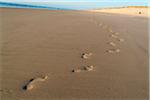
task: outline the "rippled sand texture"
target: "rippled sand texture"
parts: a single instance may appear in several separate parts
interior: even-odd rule
[[[2,59],[1,70],[2,70],[0,94],[2,95],[2,100],[148,100],[148,50],[148,18],[138,17],[132,17],[123,15],[119,16],[114,14],[108,14],[84,11],[58,11],[42,10],[20,9],[8,9],[0,8],[2,26],[1,27],[1,35],[2,51],[0,55]],[[25,91],[24,86],[31,86],[29,89]],[[77,70],[81,70],[76,73],[72,70]],[[33,79],[32,82],[28,80]],[[41,80],[45,81],[38,81]]]

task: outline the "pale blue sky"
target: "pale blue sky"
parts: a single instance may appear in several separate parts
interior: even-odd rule
[[[31,4],[38,5],[42,5],[52,7],[64,8],[75,9],[92,9],[106,7],[116,7],[129,6],[133,6],[131,5],[136,6],[136,5],[141,6],[146,6],[148,5],[148,1],[150,0],[0,0],[0,1],[7,2],[22,3]]]
[[[0,0],[1,1],[5,1],[12,2],[10,1],[15,2],[147,2],[150,0]]]

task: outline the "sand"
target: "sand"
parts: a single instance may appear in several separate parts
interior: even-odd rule
[[[88,11],[97,12],[105,13],[112,14],[120,14],[132,16],[145,17],[150,17],[150,8],[145,8],[147,7],[143,8],[138,7],[140,8],[136,7],[138,8],[134,7],[127,7],[123,8],[108,8],[104,9],[90,10]]]
[[[0,10],[2,27],[1,25],[1,40],[2,46],[1,55],[1,70],[2,72],[0,93],[2,96],[1,100],[148,100],[149,91],[148,74],[148,18],[144,17],[137,17],[114,14],[106,14],[97,12],[79,11],[58,11],[42,10],[20,9],[11,9],[1,8]],[[34,87],[30,90],[27,91],[22,88],[32,79],[37,78],[44,75],[48,77],[45,81],[39,82],[35,82]],[[93,66],[91,71],[83,71],[75,73],[71,71],[85,66]],[[83,53],[92,53],[88,60],[81,57]],[[115,44],[115,46],[110,45],[107,43]],[[123,39],[125,41],[119,41],[119,39]]]

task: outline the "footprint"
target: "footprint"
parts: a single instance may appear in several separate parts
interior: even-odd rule
[[[113,42],[108,42],[109,45],[114,47],[115,46],[117,45]]]
[[[106,51],[109,53],[118,53],[122,50],[118,49],[111,49]]]
[[[73,69],[72,72],[77,72],[75,73],[80,72],[83,70],[79,69]]]
[[[95,68],[94,67],[93,65],[89,66],[84,67],[84,70],[87,71],[91,71]]]
[[[33,78],[30,80],[29,81],[23,88],[25,90],[30,90],[34,88],[35,84],[35,83],[40,82],[46,81],[45,80],[49,77],[47,76],[43,76],[45,77],[41,77]]]
[[[94,55],[91,53],[83,53],[81,57],[81,58],[86,59],[90,58],[90,56]]]
[[[120,42],[124,42],[124,39],[117,36],[113,34],[109,35],[113,38],[114,38],[118,41]]]
[[[0,93],[8,94],[13,93],[13,90],[7,89],[0,89]]]
[[[118,38],[116,39],[120,42],[124,42],[124,39],[122,38]]]
[[[80,72],[90,71],[94,70],[94,66],[92,65],[90,66],[85,66],[82,68],[74,69],[71,71],[77,73]]]

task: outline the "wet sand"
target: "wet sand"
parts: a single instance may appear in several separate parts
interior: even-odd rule
[[[148,59],[148,18],[113,14],[108,14],[95,12],[81,11],[58,11],[42,10],[20,9],[5,9],[0,8],[1,18],[1,40],[2,44],[1,57],[1,66],[2,74],[0,94],[2,95],[2,100],[148,100],[149,90]],[[44,75],[48,76],[48,78],[42,82],[38,81],[31,90],[26,90],[23,88],[32,78],[33,80]],[[93,66],[92,71],[87,71],[84,66]],[[85,59],[82,58],[83,52],[84,54],[93,53]],[[80,72],[72,72],[72,70],[80,69],[83,68]]]

